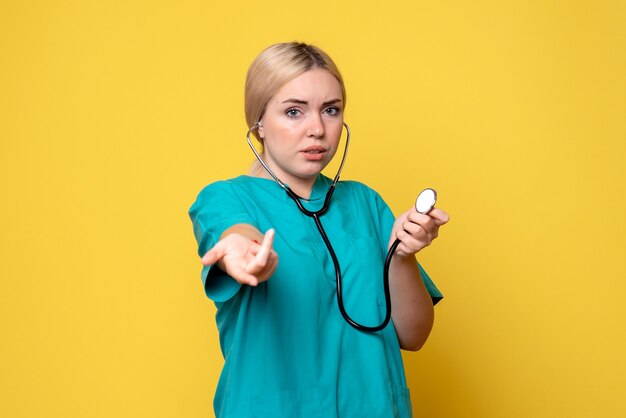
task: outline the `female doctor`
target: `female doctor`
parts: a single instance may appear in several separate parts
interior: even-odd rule
[[[434,321],[433,303],[442,296],[414,256],[436,238],[440,227],[448,221],[448,215],[437,207],[422,215],[413,208],[395,218],[389,208],[375,191],[356,181],[338,181],[328,209],[320,218],[340,265],[345,312],[361,324],[378,324],[385,315],[385,301],[381,277],[386,253],[396,238],[400,240],[389,267],[389,287],[391,299],[391,323],[378,332],[362,332],[345,321],[338,308],[334,264],[313,219],[305,216],[275,178],[289,187],[308,211],[321,208],[332,181],[320,173],[336,155],[344,127],[346,93],[341,74],[329,56],[316,46],[293,42],[272,45],[260,53],[249,68],[245,88],[246,121],[263,148],[260,156],[269,170],[257,163],[250,174],[210,184],[202,190],[189,211],[203,264],[202,278],[207,296],[217,304],[216,320],[225,361],[214,400],[216,417],[344,417],[412,417],[411,404],[399,349],[418,350],[426,342]]]

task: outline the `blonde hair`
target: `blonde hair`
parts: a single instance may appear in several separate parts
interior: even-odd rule
[[[316,46],[297,42],[288,42],[271,45],[260,53],[251,64],[246,77],[245,90],[245,116],[248,127],[252,127],[260,121],[270,100],[283,85],[305,72],[317,68],[329,71],[339,82],[341,89],[343,104],[345,109],[346,97],[344,82],[337,67],[328,54]],[[262,142],[255,128],[252,133],[261,142]]]

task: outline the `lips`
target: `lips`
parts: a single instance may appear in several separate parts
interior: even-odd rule
[[[324,147],[320,146],[310,146],[301,151],[302,152],[309,154],[318,154],[323,153],[327,151]]]
[[[310,146],[306,148],[301,151],[303,154],[305,159],[309,161],[322,161],[327,151],[327,149],[323,147],[318,145],[313,145],[315,146]]]

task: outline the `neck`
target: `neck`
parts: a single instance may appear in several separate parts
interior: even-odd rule
[[[290,189],[299,196],[305,199],[309,199],[317,177],[309,178],[301,178],[293,176],[286,176],[273,170],[276,176],[284,183],[289,186]],[[250,175],[254,177],[265,178],[275,180],[257,161],[250,171]]]
[[[315,178],[311,179],[300,179],[300,181],[287,183],[292,190],[299,196],[305,199],[309,199],[311,195],[313,186],[315,182]]]

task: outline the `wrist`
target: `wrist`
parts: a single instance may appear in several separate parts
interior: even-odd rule
[[[224,231],[220,239],[222,239],[226,236],[232,234],[237,234],[257,243],[262,242],[264,236],[257,228],[252,225],[248,224],[235,224]]]
[[[406,253],[401,251],[397,251],[394,255],[393,260],[397,260],[399,264],[400,263],[411,263],[415,261],[415,258],[416,254],[410,253]]]

